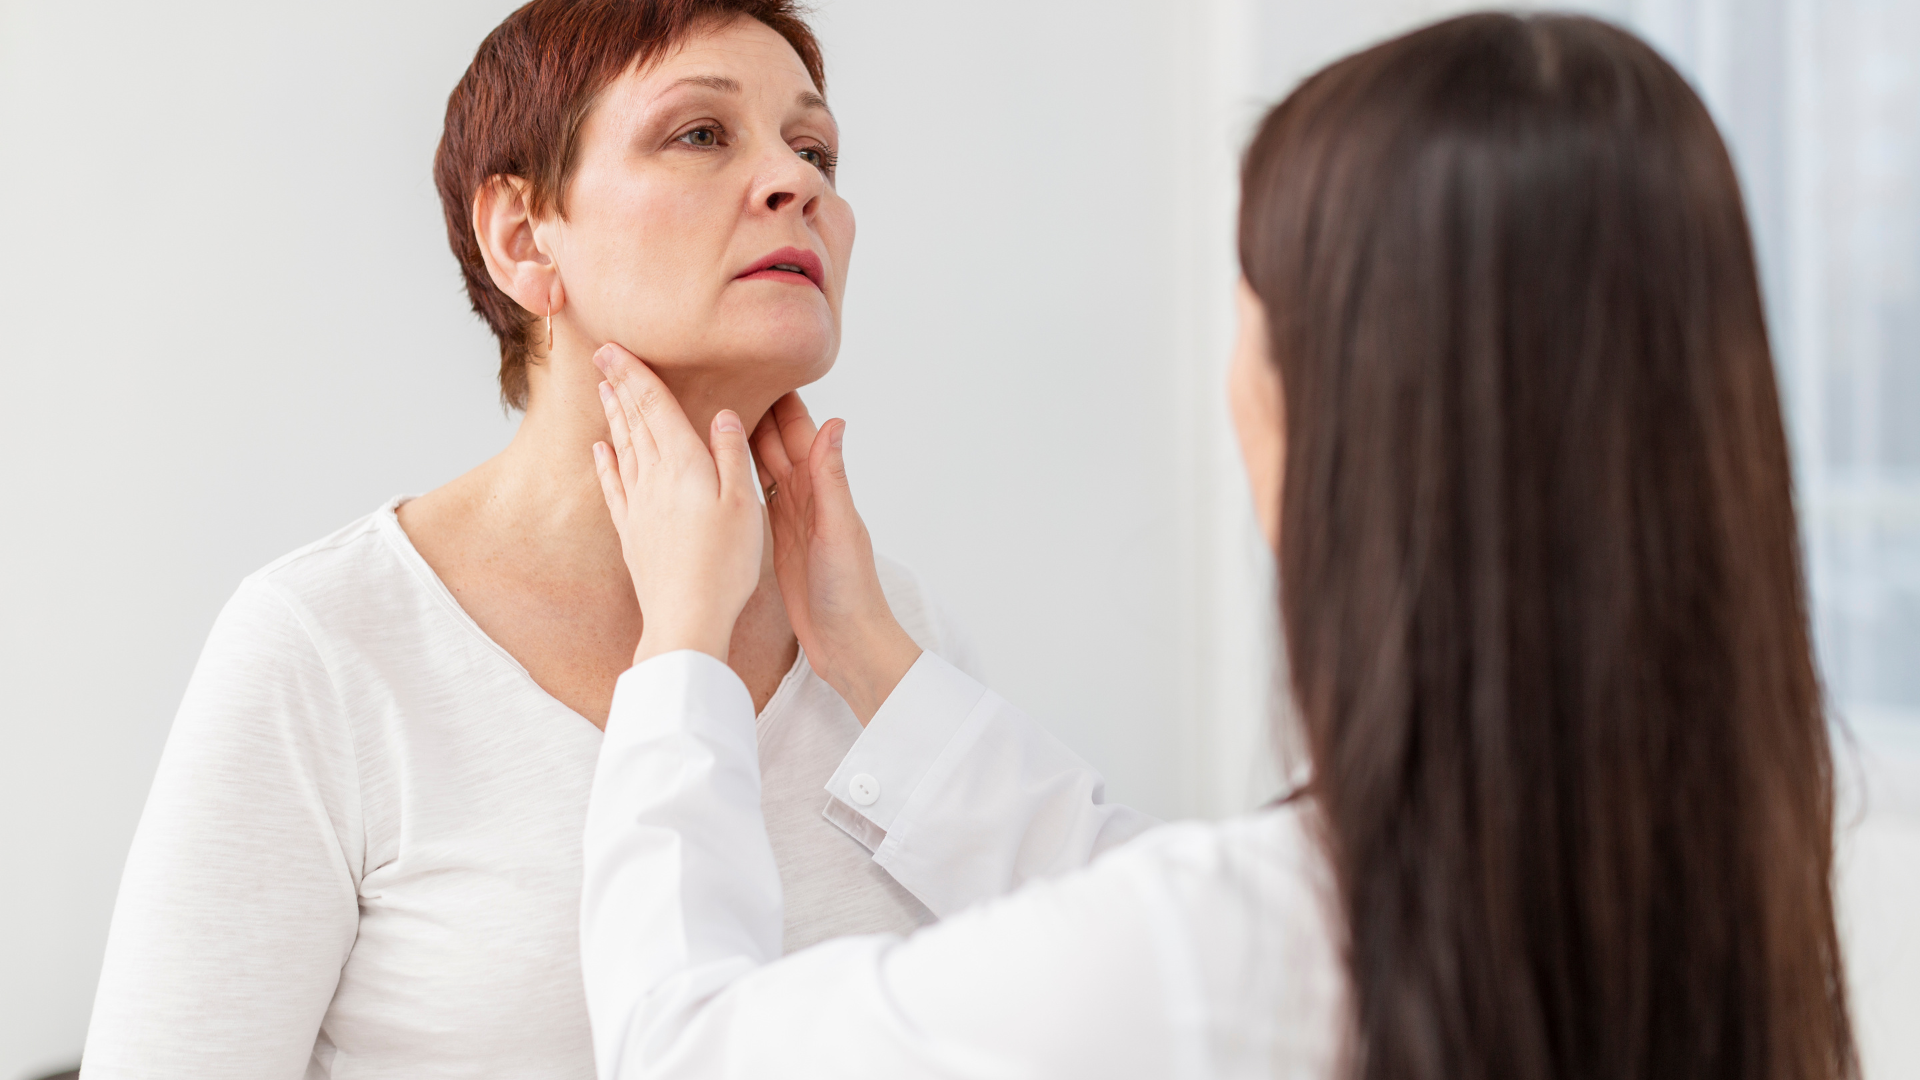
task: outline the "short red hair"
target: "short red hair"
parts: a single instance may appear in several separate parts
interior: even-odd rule
[[[474,311],[487,322],[501,344],[500,384],[503,403],[513,408],[525,408],[535,317],[494,285],[484,263],[471,218],[473,201],[482,184],[499,175],[519,176],[530,184],[529,202],[536,213],[553,208],[564,214],[564,191],[575,164],[579,131],[599,92],[631,66],[653,60],[706,26],[748,16],[776,31],[794,48],[818,91],[826,92],[821,48],[795,0],[533,0],[512,13],[485,40],[449,98],[443,135],[435,156],[434,173],[453,252],[459,262]]]

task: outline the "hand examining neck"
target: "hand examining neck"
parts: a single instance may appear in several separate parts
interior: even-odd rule
[[[464,527],[512,532],[512,545],[525,552],[517,561],[550,568],[555,576],[577,581],[597,578],[620,590],[630,583],[630,575],[593,466],[592,446],[608,437],[609,425],[597,388],[604,377],[592,360],[594,349],[568,339],[565,321],[556,320],[555,354],[539,358],[528,367],[528,407],[507,449],[452,485],[401,508],[403,517],[430,509],[431,502],[453,496],[479,513],[462,515]],[[670,370],[663,380],[699,431],[709,431],[714,415],[724,408],[734,409],[751,426],[781,392],[777,389],[752,384],[735,373],[705,369]],[[639,610],[634,610],[634,632],[639,633]]]
[[[663,653],[685,649],[705,652],[725,663],[736,620],[761,579],[764,527],[745,428],[737,413],[723,408],[714,413],[706,440],[697,435],[670,389],[653,371],[621,346],[609,344],[596,353],[593,360],[606,379],[595,387],[610,434],[608,443],[593,443],[596,473],[646,620],[634,659],[636,665]]]
[[[841,694],[865,726],[921,653],[893,616],[880,585],[869,536],[852,503],[841,452],[845,423],[836,420],[818,431],[796,393],[783,395],[756,425],[751,453],[740,416],[725,408],[715,413],[703,441],[662,378],[624,349],[608,344],[594,358],[606,381],[595,387],[611,440],[593,445],[597,475],[642,607],[649,614],[634,663],[675,650],[692,648],[725,661],[727,640],[760,568],[769,529],[774,570],[792,627],[816,672]],[[764,518],[754,486],[753,457],[774,489]]]
[[[556,318],[554,356],[538,358],[528,366],[528,405],[521,431],[536,437],[544,448],[565,447],[576,464],[590,465],[592,443],[609,438],[609,422],[597,389],[606,376],[595,364],[594,355],[606,342],[573,339],[567,319]],[[692,431],[705,434],[721,409],[730,409],[742,418],[749,432],[786,388],[769,384],[764,373],[753,368],[655,365],[647,368],[669,390]],[[596,506],[610,531],[612,527],[591,468],[576,468],[571,475]]]
[[[879,582],[870,537],[853,504],[842,451],[845,421],[833,420],[817,429],[797,392],[782,396],[758,424],[753,437],[754,456],[779,493],[768,500],[775,570],[792,625],[815,670],[845,699],[865,727],[921,654],[921,650],[895,619]]]

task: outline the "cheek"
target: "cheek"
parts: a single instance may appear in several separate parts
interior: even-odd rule
[[[835,194],[818,217],[818,229],[843,293],[856,233],[855,219],[850,204]]]
[[[1270,543],[1274,538],[1285,453],[1277,377],[1263,358],[1250,357],[1242,350],[1233,359],[1229,380],[1230,409],[1241,449],[1253,500]]]
[[[1262,401],[1263,387],[1254,366],[1256,362],[1247,357],[1245,349],[1236,352],[1230,367],[1228,384],[1231,416],[1250,470],[1258,464],[1257,460],[1266,456],[1272,442],[1267,413]]]
[[[605,302],[654,307],[664,303],[681,307],[687,290],[711,286],[714,238],[726,236],[724,207],[700,186],[630,180],[578,186],[569,209],[584,264],[562,269],[590,277],[584,287]]]

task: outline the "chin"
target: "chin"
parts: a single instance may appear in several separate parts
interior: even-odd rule
[[[733,366],[761,368],[792,373],[795,380],[788,383],[788,389],[796,388],[821,377],[831,368],[837,355],[839,341],[838,328],[806,312],[804,317],[755,320],[759,325],[737,326],[721,350]]]
[[[752,371],[758,379],[764,377],[765,385],[782,393],[807,385],[824,376],[833,365],[837,351],[837,342],[825,346],[789,340],[785,342],[768,342],[763,347],[736,354],[731,365],[743,372]]]
[[[824,376],[834,364],[838,346],[837,335],[814,333],[727,334],[724,340],[708,339],[672,360],[663,357],[654,363],[658,369],[686,375],[752,382],[774,396],[806,385]]]

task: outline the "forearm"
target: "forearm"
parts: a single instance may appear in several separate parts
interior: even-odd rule
[[[780,955],[782,911],[778,874],[759,808],[759,780],[751,698],[734,673],[708,656],[684,651],[660,655],[620,677],[588,807],[581,919],[583,966],[596,1057],[603,1079],[621,1075],[619,1063],[649,1060],[649,1046],[671,1044],[692,1013],[734,978]]]

